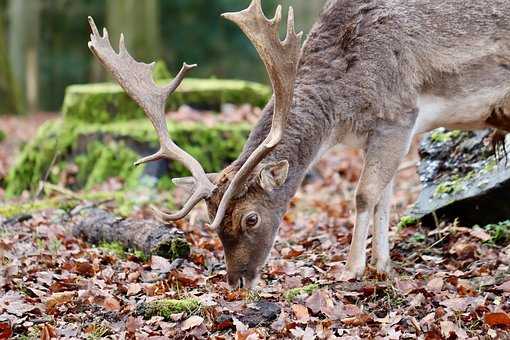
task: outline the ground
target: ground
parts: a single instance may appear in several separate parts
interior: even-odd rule
[[[398,223],[420,189],[412,158],[400,173],[394,200],[391,234],[394,275],[389,278],[377,278],[369,271],[362,282],[343,282],[338,280],[343,269],[353,228],[353,193],[361,168],[360,154],[356,151],[339,148],[327,154],[308,178],[296,196],[281,228],[276,244],[257,290],[231,292],[226,284],[223,254],[218,237],[206,227],[204,206],[197,207],[187,220],[177,223],[192,246],[191,257],[172,261],[156,256],[148,257],[124,252],[113,245],[92,246],[69,235],[71,208],[51,209],[4,221],[0,231],[0,268],[4,273],[0,278],[0,339],[13,335],[21,339],[61,337],[94,339],[105,338],[154,339],[158,338],[275,339],[309,339],[358,338],[415,339],[510,338],[510,238],[505,232],[508,228],[484,227],[466,228],[460,225],[439,223],[435,226],[420,226],[404,218],[399,228]],[[150,218],[149,203],[164,200],[164,194],[141,189],[130,193],[139,203],[130,206],[126,214],[138,218]],[[118,211],[117,200],[103,200],[95,205],[108,210]],[[112,181],[101,186],[102,191],[121,189],[123,184]],[[56,201],[70,193],[52,190],[47,194]],[[73,198],[80,207],[89,204],[84,195]],[[174,193],[176,203],[183,199],[179,193]]]

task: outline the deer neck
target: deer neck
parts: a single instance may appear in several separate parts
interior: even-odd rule
[[[288,126],[281,141],[275,148],[261,163],[267,163],[285,160],[289,161],[289,172],[287,181],[281,191],[284,199],[290,200],[296,192],[308,170],[329,145],[329,141],[334,130],[333,125],[334,118],[329,115],[326,105],[321,105],[319,97],[310,96],[312,89],[297,85],[295,90],[294,103],[288,119]],[[252,131],[247,141],[243,151],[234,165],[241,166],[256,148],[264,141],[270,130],[274,103],[272,99],[263,111],[262,117]]]

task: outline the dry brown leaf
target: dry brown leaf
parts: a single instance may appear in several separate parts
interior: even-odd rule
[[[510,292],[510,281],[507,281],[502,284],[496,287],[496,289],[504,292]]]
[[[7,322],[0,322],[0,339],[10,339],[13,334],[13,331],[11,325]]]
[[[357,315],[353,317],[345,318],[341,320],[342,323],[348,326],[357,327],[362,326],[372,321],[372,317],[367,314],[363,313]]]
[[[171,263],[165,258],[159,256],[153,255],[151,258],[151,268],[162,273],[167,273],[171,271],[172,269]]]
[[[65,304],[72,301],[76,296],[77,294],[74,292],[58,292],[60,293],[56,293],[52,294],[50,298],[46,301],[46,305],[49,312],[51,312],[56,306],[60,305]]]
[[[46,324],[42,326],[40,333],[40,340],[49,340],[53,339],[57,337],[57,333],[55,329],[52,325],[48,324]]]
[[[204,318],[194,315],[183,321],[183,322],[181,325],[181,330],[185,331],[191,329],[200,325],[204,322]]]
[[[426,286],[427,290],[434,293],[437,293],[441,291],[444,285],[444,281],[443,278],[437,277],[428,282]]]
[[[310,317],[308,310],[308,308],[303,305],[299,304],[293,304],[291,308],[298,321],[300,322],[307,323]]]
[[[119,302],[116,298],[112,297],[109,297],[105,298],[102,304],[105,309],[109,311],[120,311],[121,307]]]
[[[136,283],[131,283],[128,285],[127,294],[129,296],[135,295],[137,294],[142,290],[142,286],[140,284]]]
[[[506,328],[510,327],[510,316],[508,313],[504,312],[499,312],[485,313],[484,318],[485,323],[491,327],[506,327]]]

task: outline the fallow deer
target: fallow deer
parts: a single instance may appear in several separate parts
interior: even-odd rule
[[[253,287],[272,248],[279,225],[290,201],[311,165],[333,145],[344,144],[364,150],[364,166],[355,196],[356,220],[346,271],[346,278],[361,278],[366,266],[366,244],[370,220],[373,215],[374,232],[372,252],[377,272],[385,274],[391,271],[388,232],[393,181],[399,165],[409,149],[413,136],[441,126],[464,129],[491,127],[510,130],[510,0],[477,1],[471,0],[329,0],[302,49],[301,34],[295,34],[293,12],[290,7],[286,40],[280,41],[281,5],[273,19],[267,19],[261,10],[261,0],[253,0],[248,8],[241,12],[223,14],[225,18],[236,23],[253,43],[266,67],[274,92],[273,98],[264,109],[262,117],[251,133],[240,157],[218,175],[207,175],[198,162],[172,142],[167,129],[164,110],[166,98],[177,88],[187,72],[193,67],[185,64],[172,83],[164,87],[155,86],[151,76],[152,65],[137,62],[127,53],[121,36],[119,55],[111,48],[106,30],[102,37],[91,18],[92,35],[88,46],[125,90],[143,109],[155,127],[161,143],[160,152],[136,162],[140,164],[164,158],[180,161],[191,171],[193,179],[177,181],[194,187],[193,193],[180,212],[172,214],[156,211],[158,217],[171,221],[184,218],[201,199],[206,201],[210,217],[224,247],[229,284],[234,287]]]

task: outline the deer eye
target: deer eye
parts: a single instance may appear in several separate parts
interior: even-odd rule
[[[259,223],[259,217],[257,213],[253,212],[252,212],[244,216],[242,224],[246,228],[252,228],[256,227]]]

